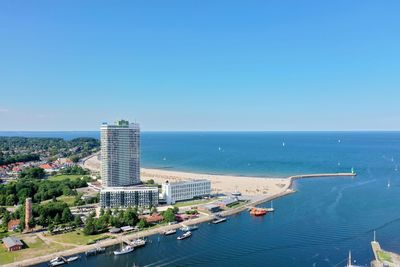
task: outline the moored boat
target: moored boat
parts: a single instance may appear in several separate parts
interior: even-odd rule
[[[50,259],[49,265],[55,267],[53,266],[58,266],[62,265],[66,263],[64,259],[60,257],[57,257],[55,258],[51,260]]]
[[[191,237],[192,233],[189,231],[187,232],[186,232],[182,235],[177,237],[177,240],[181,240]]]
[[[114,251],[114,255],[121,255],[129,253],[133,251],[134,249],[134,247],[129,245],[127,246],[126,246],[122,248],[119,250]]]
[[[66,258],[66,262],[69,263],[77,260],[81,257],[77,256],[71,256],[73,257]]]
[[[186,231],[184,232],[189,231],[193,231],[198,229],[199,227],[196,225],[192,225],[194,226],[184,226],[179,229],[182,231]]]
[[[171,230],[166,231],[162,234],[167,235],[172,235],[176,233],[176,230],[175,229],[171,229]]]
[[[146,245],[146,240],[144,239],[142,239],[138,238],[140,239],[136,239],[132,241],[131,240],[131,244],[134,248],[141,247],[142,247]]]
[[[257,208],[255,207],[250,210],[250,214],[254,216],[262,216],[266,214],[267,214],[268,210],[267,212],[267,209],[261,208]]]
[[[212,223],[214,224],[218,224],[226,221],[227,219],[224,217],[217,217],[213,219]]]

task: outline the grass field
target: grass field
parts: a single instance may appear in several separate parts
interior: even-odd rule
[[[200,200],[195,200],[180,202],[175,203],[174,206],[179,207],[177,208],[181,207],[197,205],[206,204],[215,201],[215,199],[198,199]]]
[[[52,236],[48,236],[49,239],[52,240],[59,242],[72,244],[77,245],[85,245],[97,239],[104,237],[108,237],[110,235],[105,234],[101,234],[86,236],[84,234],[81,230],[76,230],[71,232]]]
[[[72,207],[74,206],[75,196],[65,196],[63,195],[56,198],[56,199],[60,201],[62,201],[66,203],[67,203],[68,206]],[[49,200],[42,201],[41,204],[44,204],[49,202],[53,200],[51,199],[47,199]]]
[[[52,181],[59,181],[63,180],[68,179],[74,180],[79,179],[85,175],[53,175],[55,176],[50,176],[48,179]]]
[[[74,206],[75,196],[67,196],[61,195],[63,196],[57,197],[57,200],[62,201],[66,203],[67,203],[67,205],[71,207],[72,206]]]
[[[377,252],[379,260],[382,261],[393,262],[392,259],[391,255],[388,253],[383,251],[379,251]]]
[[[40,238],[36,237],[22,237],[22,241],[28,246],[23,249],[19,251],[8,252],[2,245],[0,248],[0,265],[22,260],[36,257],[45,255],[66,249],[67,248],[71,248],[71,246],[65,246],[57,244],[51,244],[51,246],[46,245]]]

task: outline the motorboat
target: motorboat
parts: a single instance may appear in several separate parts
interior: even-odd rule
[[[133,251],[134,251],[134,247],[129,245],[124,247],[119,250],[114,251],[114,255],[121,255],[129,253]]]
[[[191,237],[192,233],[189,231],[187,232],[186,232],[182,235],[177,237],[177,240],[181,240]]]

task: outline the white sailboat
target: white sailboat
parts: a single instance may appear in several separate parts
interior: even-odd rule
[[[389,178],[387,185],[388,188],[390,188],[391,184],[390,185],[390,180]]]
[[[351,267],[354,265],[352,265],[351,250],[349,250],[348,261],[346,267]]]
[[[271,203],[270,208],[266,208],[267,211],[270,212],[274,212],[273,203],[273,201],[271,201]]]

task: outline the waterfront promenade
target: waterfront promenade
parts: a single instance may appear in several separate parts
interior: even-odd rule
[[[49,261],[54,258],[60,256],[67,256],[79,254],[98,247],[107,247],[118,244],[124,241],[155,235],[171,229],[177,229],[185,225],[190,225],[199,224],[211,221],[215,217],[212,215],[204,215],[206,216],[186,221],[185,222],[173,225],[164,225],[146,230],[124,235],[120,234],[115,236],[117,238],[103,240],[91,245],[82,245],[62,251],[17,262],[3,265],[4,267],[21,266],[30,266]],[[288,177],[284,187],[281,188],[280,192],[272,194],[252,196],[252,200],[244,205],[224,211],[220,213],[223,216],[228,216],[239,213],[246,210],[250,207],[258,205],[281,197],[295,192],[292,188],[294,181],[300,179],[314,178],[345,177],[355,176],[357,174],[351,173],[329,173],[327,174],[309,174],[292,176]],[[259,180],[263,178],[255,178]]]

